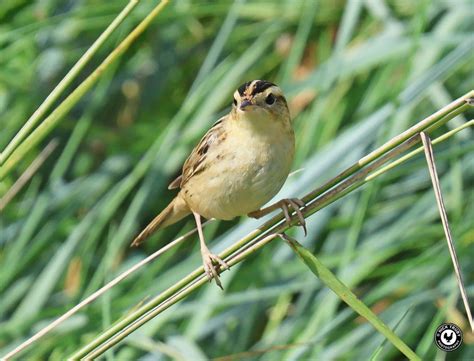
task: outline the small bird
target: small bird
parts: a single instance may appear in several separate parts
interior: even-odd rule
[[[218,272],[221,267],[228,270],[228,265],[217,256],[211,253],[206,245],[201,226],[201,217],[229,220],[246,214],[254,218],[259,218],[279,208],[283,210],[287,222],[290,222],[289,207],[293,208],[306,234],[305,221],[300,209],[305,204],[297,198],[283,199],[267,208],[259,209],[266,203],[281,189],[290,171],[294,157],[295,137],[286,100],[280,88],[271,82],[262,80],[254,80],[243,84],[235,92],[231,111],[215,123],[193,150],[183,165],[182,174],[169,185],[168,189],[180,188],[179,193],[163,211],[151,221],[131,244],[137,246],[156,230],[173,224],[192,213],[197,226],[204,269],[210,281],[214,278],[218,286],[222,288]]]

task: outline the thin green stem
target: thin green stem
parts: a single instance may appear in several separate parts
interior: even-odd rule
[[[76,359],[83,357],[94,351],[94,356],[101,354],[132,332],[142,324],[148,321],[143,318],[158,307],[159,313],[153,313],[153,317],[188,294],[201,285],[205,283],[204,270],[201,266],[187,276],[111,327],[75,353],[72,357]],[[334,179],[304,197],[307,205],[302,211],[305,218],[341,198],[369,181],[369,174],[419,141],[418,135],[420,127],[412,127],[413,132],[405,139],[404,143],[389,142],[382,146],[387,148],[385,154],[378,149],[373,152],[372,164],[351,177],[347,170],[340,174],[346,174],[346,180],[342,182],[335,182],[338,186],[325,193],[323,189],[329,184],[333,183]],[[297,222],[295,218],[290,225],[285,222],[281,212],[222,252],[219,256],[223,259],[231,257],[225,261],[231,265],[235,263],[231,260],[242,259],[239,255],[258,249],[253,247],[271,234],[282,233]],[[425,129],[431,126],[444,124],[468,107],[465,100],[470,97],[473,91],[445,107],[450,111],[438,112],[436,117],[431,116],[417,124],[424,123]],[[392,143],[391,148],[385,145]],[[355,169],[354,165],[347,169]],[[450,136],[456,133],[451,131]],[[456,107],[452,106],[455,102]],[[378,176],[384,173],[378,173]]]
[[[168,4],[169,0],[162,0],[107,57],[55,110],[27,137],[25,141],[16,148],[5,162],[0,169],[0,180],[4,178],[7,173],[38,143],[51,131],[68,112],[97,81],[103,72],[126,51],[137,38],[142,34],[152,21],[164,8]]]
[[[95,349],[86,356],[87,359],[94,359],[101,355],[131,333],[153,318],[197,289],[208,281],[207,276],[202,274],[190,284],[152,309],[141,317],[137,319],[121,332],[117,334]],[[271,241],[275,238],[281,236],[278,234],[270,234],[265,237],[244,251],[231,257],[227,262],[228,266],[233,266],[246,258],[251,254],[255,252]],[[79,355],[73,354],[72,359],[80,358],[83,356],[77,357]]]
[[[53,104],[77,76],[98,50],[112,34],[117,28],[136,6],[139,2],[139,0],[130,0],[126,6],[102,33],[97,39],[81,57],[58,84],[38,108],[31,116],[5,148],[3,152],[0,155],[0,165],[2,165],[5,161],[25,138]]]
[[[145,265],[158,257],[173,247],[185,240],[191,235],[195,233],[196,229],[193,229],[182,236],[169,243],[152,254],[125,271],[102,287],[87,297],[75,306],[33,335],[3,357],[7,359],[11,358],[20,353],[32,344],[37,341],[55,328],[87,305],[91,303],[101,295],[109,290],[117,284]],[[207,221],[204,225],[211,221]]]
[[[0,211],[1,213],[8,204],[33,176],[45,161],[57,147],[58,143],[57,139],[54,139],[48,143],[48,144],[28,167],[23,173],[4,195],[0,199]]]
[[[419,153],[423,152],[424,147],[420,147],[408,153],[387,165],[377,170],[368,176],[365,180],[369,181],[373,179],[406,161],[412,158]],[[455,134],[464,129],[469,127],[474,126],[474,120],[471,120],[465,123],[460,126],[455,128],[448,132],[433,140],[432,144],[438,144],[453,136]]]
[[[468,103],[467,105],[468,100],[474,97],[474,90],[472,90],[441,109],[387,142],[375,150],[370,153],[329,181],[306,196],[303,201],[308,201],[312,198],[323,193],[337,184],[342,180],[353,174],[379,157],[391,149],[402,143],[411,137],[437,123],[440,119],[461,107],[467,106],[463,109],[467,109]]]

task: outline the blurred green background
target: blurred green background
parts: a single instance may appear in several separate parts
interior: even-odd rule
[[[297,138],[296,170],[277,197],[304,195],[381,144],[473,88],[474,4],[471,0],[260,1],[172,1],[118,62],[102,75],[98,83],[61,122],[58,127],[1,182],[0,195],[6,191],[52,138],[60,144],[33,178],[0,215],[0,356],[108,281],[161,246],[194,227],[192,217],[159,232],[139,249],[129,249],[130,240],[175,196],[166,186],[180,171],[183,160],[211,124],[230,109],[233,90],[250,79],[266,79],[281,85],[289,100]],[[276,241],[222,276],[224,292],[209,284],[135,332],[105,357],[109,360],[208,359],[365,360],[377,353],[379,359],[400,359],[400,354],[388,343],[378,350],[384,338],[321,284],[282,242]],[[445,358],[432,342],[435,328],[444,321],[454,322],[464,329],[464,345],[446,359],[474,359],[474,335],[469,332],[437,210],[424,158],[422,154],[308,219],[308,237],[298,229],[291,234],[311,250],[424,359]],[[17,1],[0,2],[0,149],[4,147],[67,72],[128,1],[65,0]],[[200,265],[198,238],[194,237],[149,265],[72,318],[22,355],[35,359],[61,360],[139,304],[166,288]],[[474,296],[474,145],[472,129],[467,129],[434,148],[436,160],[457,251],[471,301]],[[212,251],[218,252],[261,223],[244,217],[228,222],[215,222],[204,229]],[[73,83],[76,87],[157,3],[149,0],[140,3]],[[471,118],[473,112],[458,117],[436,132],[434,137]]]

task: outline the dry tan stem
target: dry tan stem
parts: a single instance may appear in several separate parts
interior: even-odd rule
[[[471,329],[474,333],[474,325],[468,299],[463,280],[452,237],[449,225],[449,223],[445,207],[442,194],[438,176],[436,168],[431,140],[423,131],[420,134],[423,144],[428,167],[435,195],[447,242],[454,268],[456,277],[464,305]]]

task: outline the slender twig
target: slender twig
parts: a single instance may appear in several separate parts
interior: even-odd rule
[[[266,348],[261,349],[257,349],[250,351],[245,351],[231,354],[212,358],[211,361],[230,361],[250,359],[255,359],[259,356],[267,354],[271,352],[278,351],[288,350],[304,346],[313,346],[317,343],[313,341],[307,342],[298,342],[286,344],[270,346]]]
[[[370,180],[370,174],[374,172],[384,164],[391,159],[402,153],[414,145],[419,142],[418,131],[416,126],[409,129],[415,129],[414,134],[402,143],[387,151],[385,154],[374,151],[369,154],[383,154],[383,155],[371,160],[367,156],[361,159],[358,163],[370,164],[365,168],[360,170],[354,175],[346,179],[327,191],[322,192],[333,180],[330,181],[321,187],[302,198],[308,206],[303,209],[303,213],[305,217],[317,211],[329,200],[336,195],[344,195]],[[433,130],[445,123],[459,114],[468,107],[465,103],[462,106],[441,118],[435,123],[429,124],[425,127]],[[347,171],[347,170],[335,177],[338,178]],[[392,142],[390,141],[380,147],[381,148]],[[316,198],[313,194],[319,194]],[[395,138],[400,138],[400,135]],[[354,168],[354,165],[349,168]]]
[[[422,131],[435,124],[442,118],[454,111],[462,109],[464,112],[469,106],[469,102],[474,96],[474,90],[471,91],[447,105],[430,116],[421,121],[376,149],[342,172],[334,178],[312,192],[306,197],[310,200],[314,195],[318,195],[323,193],[344,179],[353,174],[385,153],[400,144]]]
[[[143,33],[153,20],[164,8],[169,2],[169,0],[162,0],[135,28],[106,58],[62,103],[52,111],[50,115],[14,150],[10,156],[0,168],[0,181],[27,153],[53,129],[62,118],[97,81],[103,72],[127,50],[136,39]]]
[[[367,180],[371,180],[381,174],[384,173],[406,161],[419,153],[423,152],[424,147],[422,146],[408,153],[387,165],[377,170],[364,179]],[[469,127],[474,126],[474,119],[471,120],[459,126],[433,140],[431,144],[437,144],[442,142],[451,137],[462,130]]]
[[[463,279],[455,249],[451,233],[448,219],[445,207],[434,158],[434,154],[430,137],[421,131],[420,135],[422,140],[429,172],[431,179],[437,204],[446,238],[456,277],[459,288],[471,329],[474,333],[474,324],[467,295],[464,284]]]
[[[115,335],[97,348],[93,348],[91,353],[83,348],[69,358],[73,359],[80,359],[84,357],[87,359],[95,359],[145,323],[152,319],[175,303],[182,299],[207,282],[209,282],[207,275],[203,274],[190,284],[165,301],[154,307],[148,312],[128,325],[123,331]],[[270,234],[263,238],[243,252],[232,256],[226,262],[230,267],[242,261],[249,255],[255,252],[277,237],[282,237],[277,233],[275,234]]]
[[[124,8],[81,57],[58,84],[38,108],[31,116],[5,148],[3,152],[0,153],[0,165],[2,165],[5,161],[18,146],[21,141],[26,137],[51,106],[71,83],[99,49],[110,36],[129,14],[138,3],[140,0],[131,0]]]
[[[170,249],[188,238],[195,233],[197,229],[195,228],[182,236],[177,238],[141,261],[137,263],[127,270],[112,280],[62,315],[39,331],[14,349],[7,354],[2,359],[8,360],[19,353],[44,336],[60,324],[84,307],[89,304],[123,280]],[[209,220],[202,224],[203,227],[214,220]]]
[[[11,187],[2,197],[0,200],[0,212],[2,212],[5,207],[33,176],[58,145],[58,141],[56,139],[52,139],[48,144],[26,169],[23,173]]]

